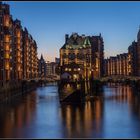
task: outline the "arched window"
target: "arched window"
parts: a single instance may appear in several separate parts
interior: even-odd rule
[[[84,54],[80,53],[78,53],[77,56],[77,58],[83,60],[85,58]]]
[[[63,55],[63,58],[67,58],[67,56],[65,52]]]
[[[75,53],[69,53],[69,57],[68,55],[69,59],[74,60],[76,58]]]

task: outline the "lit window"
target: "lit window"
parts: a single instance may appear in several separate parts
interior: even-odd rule
[[[9,63],[7,62],[5,62],[5,69],[9,69]]]
[[[9,51],[9,45],[6,45],[5,48],[6,51]]]
[[[6,53],[5,56],[6,59],[9,59],[10,57],[9,53]]]
[[[8,26],[10,25],[9,22],[10,24],[9,20],[10,22],[9,16],[4,16],[4,26],[10,27]]]
[[[5,35],[5,42],[10,42],[10,37],[7,35]]]

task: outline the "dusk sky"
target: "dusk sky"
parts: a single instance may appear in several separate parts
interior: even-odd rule
[[[140,21],[140,2],[18,2],[5,2],[10,4],[10,10],[12,15],[14,19],[19,18],[17,19],[21,20],[22,26],[27,28],[29,32],[33,37],[36,41],[38,46],[38,56],[40,56],[41,52],[48,61],[54,61],[54,57],[59,57],[59,50],[64,43],[65,39],[65,34],[71,34],[72,32],[76,32],[81,35],[81,34],[90,35],[97,35],[102,34],[104,41],[105,57],[127,52],[128,47],[132,41],[136,40],[137,33],[139,29]]]

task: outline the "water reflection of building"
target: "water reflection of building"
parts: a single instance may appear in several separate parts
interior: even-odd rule
[[[119,55],[105,59],[104,61],[105,67],[105,76],[115,75],[132,76],[140,76],[140,29],[137,35],[137,42],[133,41],[132,43],[128,48],[128,53],[119,54]]]
[[[67,34],[65,37],[65,43],[61,49],[60,50],[60,59],[61,75],[65,74],[63,73],[67,73],[71,76],[68,77],[74,80],[77,79],[82,79],[97,78],[101,77],[103,74],[103,63],[104,55],[103,50],[104,52],[103,37],[102,39],[101,35],[97,36],[86,36],[84,35],[80,36],[76,33],[73,33],[70,37]]]
[[[140,117],[140,101],[139,103],[140,97],[138,93],[135,88],[136,87],[131,87],[128,85],[122,85],[118,83],[108,83],[108,86],[110,90],[110,96],[109,94],[106,98],[106,103],[108,99],[109,100],[115,101],[121,104],[124,103],[128,105],[128,108],[132,115],[132,116],[134,115],[138,115],[139,119]]]
[[[109,93],[111,94],[105,97],[106,100],[110,100],[114,101],[113,100],[117,102],[124,103],[126,103],[131,104],[133,99],[133,94],[132,87],[131,87],[128,85],[124,85],[117,83],[108,83],[108,87],[110,88],[110,92]]]
[[[137,91],[135,87],[133,87],[131,88],[132,94],[132,100],[129,104],[129,108],[132,114],[134,114],[136,116],[137,115],[140,119],[140,96],[139,91]]]
[[[72,137],[82,137],[80,138],[87,137],[91,137],[91,135],[97,136],[97,138],[100,134],[102,127],[101,127],[103,115],[104,105],[102,101],[100,100],[98,100],[94,102],[87,102],[83,105],[76,105],[71,106],[69,105],[62,107],[61,114],[62,119],[66,126],[66,128],[65,132],[69,138]]]
[[[5,137],[10,138],[15,137],[16,134],[19,137],[21,137],[25,134],[21,133],[21,129],[26,126],[26,127],[30,126],[30,124],[34,116],[34,112],[36,109],[36,97],[37,99],[36,93],[33,92],[31,93],[25,97],[24,97],[26,101],[23,101],[23,98],[19,99],[18,102],[13,101],[15,102],[13,104],[1,106],[0,111],[0,119],[1,123],[0,128],[0,135],[1,137]],[[15,132],[13,131],[16,130]]]

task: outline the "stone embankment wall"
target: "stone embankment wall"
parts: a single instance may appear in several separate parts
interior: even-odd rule
[[[10,82],[0,83],[0,102],[8,101],[10,100],[16,96],[24,94],[29,92],[33,90],[37,87],[37,83],[34,81],[14,81]]]

